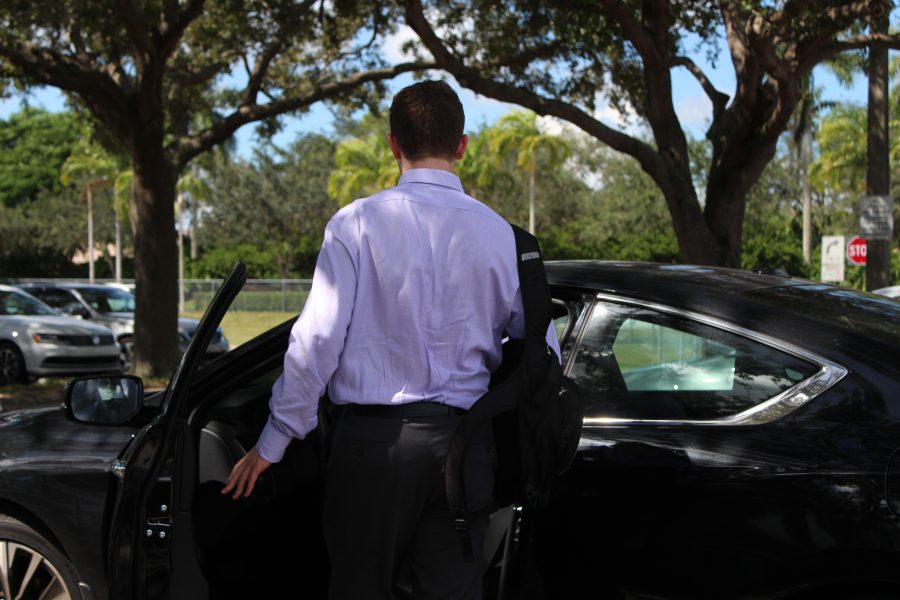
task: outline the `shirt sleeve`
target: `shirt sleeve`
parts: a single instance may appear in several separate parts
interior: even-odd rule
[[[317,426],[318,402],[339,363],[355,301],[357,285],[357,266],[354,259],[356,255],[338,235],[338,227],[333,219],[326,227],[323,244],[318,257],[310,292],[301,314],[291,330],[289,345],[284,358],[284,372],[274,383],[270,403],[270,415],[257,443],[257,450],[260,456],[269,462],[279,462],[292,438],[302,439]]]

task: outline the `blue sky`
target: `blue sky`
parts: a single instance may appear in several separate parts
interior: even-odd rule
[[[675,106],[684,127],[693,137],[702,137],[711,116],[711,104],[694,78],[684,69],[674,69],[673,76]],[[467,130],[471,131],[491,122],[517,107],[477,95],[460,87],[451,78],[451,82],[459,93],[467,115]],[[301,132],[329,133],[332,129],[332,117],[326,105],[319,103],[303,116],[285,118],[285,128],[273,139],[277,145],[286,146]],[[39,88],[31,91],[25,96],[20,95],[0,101],[0,119],[5,119],[22,108],[25,103],[54,112],[66,110],[65,96],[53,88]],[[814,84],[822,90],[823,100],[864,103],[866,99],[866,79],[860,76],[851,89],[843,88],[826,68],[820,67],[814,70]],[[729,94],[734,90],[735,82],[730,61],[724,56],[715,69],[710,68],[701,55],[694,55],[694,60],[703,67],[717,88]],[[249,156],[253,147],[258,143],[253,124],[244,127],[236,133],[239,155]],[[403,60],[399,50],[404,40],[413,34],[402,30],[385,44],[385,54],[389,60]],[[597,112],[601,119],[612,125],[622,126],[621,116],[610,107],[600,105]],[[403,75],[388,83],[389,90],[396,91],[412,82],[412,75]]]

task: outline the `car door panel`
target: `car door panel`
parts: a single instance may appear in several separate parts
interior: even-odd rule
[[[208,588],[196,557],[192,507],[197,478],[197,441],[187,421],[189,390],[204,353],[225,313],[247,278],[243,263],[238,263],[209,306],[165,393],[158,416],[139,433],[119,458],[114,468],[120,479],[111,523],[108,555],[111,597],[116,600],[165,599],[201,599],[208,596]]]
[[[582,586],[596,585],[592,575],[600,564],[612,576],[607,582],[619,591],[669,598],[729,598],[755,591],[768,594],[821,577],[821,565],[810,564],[810,557],[829,560],[829,542],[836,533],[853,536],[849,522],[878,507],[877,469],[862,469],[846,490],[846,468],[832,478],[818,463],[831,452],[818,430],[789,429],[808,406],[779,421],[761,425],[733,426],[715,419],[726,418],[729,405],[744,411],[743,403],[727,401],[708,416],[695,405],[676,411],[669,404],[686,400],[703,403],[723,389],[721,371],[708,378],[702,369],[723,370],[722,337],[714,337],[716,346],[704,341],[695,348],[720,352],[716,357],[693,355],[677,364],[657,347],[660,366],[645,367],[616,355],[612,344],[590,344],[591,335],[615,340],[623,322],[588,323],[568,365],[570,374],[585,388],[623,391],[597,394],[589,410],[578,458],[565,479],[564,496],[558,499],[557,526],[583,541],[565,553],[571,576]],[[731,355],[736,373],[733,389],[740,397],[765,399],[772,391],[746,389],[753,378],[739,371],[760,366],[746,361],[740,353]],[[789,391],[817,369],[796,373],[803,365],[785,361]],[[837,377],[829,397],[844,397],[851,382]],[[630,383],[638,382],[630,392],[621,371],[643,369]],[[817,492],[830,486],[843,491],[826,497]],[[695,368],[688,376],[667,364]],[[777,360],[763,347],[763,362]],[[704,331],[692,326],[679,328],[693,334]],[[685,394],[684,385],[696,391]],[[857,548],[867,542],[855,539]]]

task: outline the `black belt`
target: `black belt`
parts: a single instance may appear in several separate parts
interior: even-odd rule
[[[460,416],[466,413],[464,409],[428,401],[420,401],[411,403],[391,405],[377,404],[347,404],[342,406],[345,414],[364,417],[397,418],[431,417],[446,416]]]

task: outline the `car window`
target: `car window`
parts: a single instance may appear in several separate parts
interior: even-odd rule
[[[71,293],[65,290],[45,289],[36,289],[30,292],[30,293],[52,307],[62,308],[78,301]]]
[[[79,292],[87,304],[100,313],[119,312],[135,312],[135,303],[134,296],[126,291],[113,288],[106,289],[88,288],[80,288]]]
[[[18,315],[53,315],[57,314],[54,310],[39,300],[25,293],[9,291],[0,291],[0,315],[5,315],[9,316]]]
[[[730,417],[768,400],[800,383],[819,371],[815,364],[757,341],[693,320],[643,308],[600,302],[595,306],[573,361],[571,375],[587,394],[589,417],[653,420],[706,421]]]

